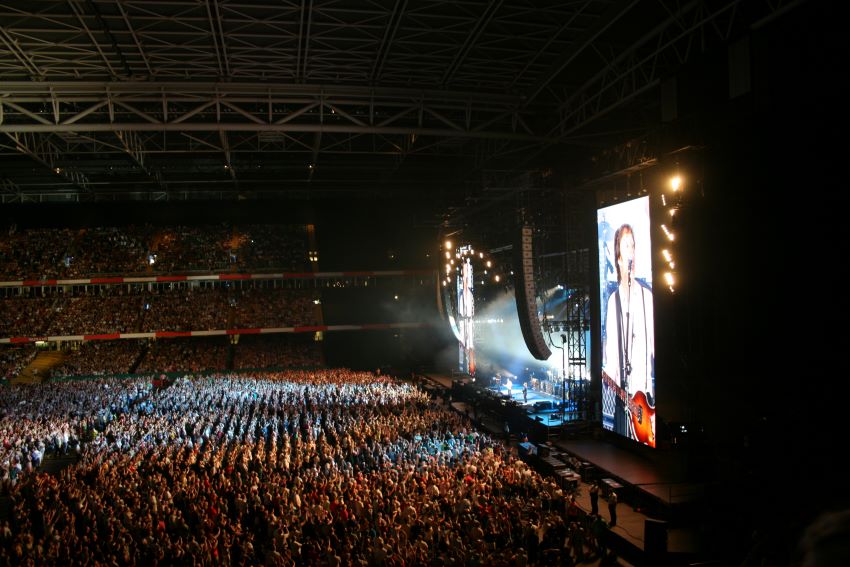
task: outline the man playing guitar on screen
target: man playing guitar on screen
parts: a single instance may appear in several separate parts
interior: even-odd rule
[[[603,365],[603,390],[611,390],[615,393],[614,431],[655,447],[654,372],[654,333],[653,300],[651,288],[635,278],[635,240],[633,228],[628,224],[623,224],[614,235],[614,248],[618,286],[608,299],[606,314],[606,334]]]

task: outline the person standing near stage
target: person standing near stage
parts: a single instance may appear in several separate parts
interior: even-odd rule
[[[598,515],[599,511],[598,507],[599,489],[598,483],[595,480],[591,485],[589,492],[591,507],[591,515]]]
[[[579,509],[578,504],[576,500],[575,494],[570,494],[567,509],[567,517],[569,524],[574,522],[577,524],[579,520]]]
[[[522,389],[523,399],[523,403],[526,404],[527,402],[528,385],[526,381],[525,383],[524,381]]]
[[[611,489],[608,496],[608,506],[610,517],[610,528],[616,526],[617,522],[617,508],[618,498],[616,492],[612,489]]]

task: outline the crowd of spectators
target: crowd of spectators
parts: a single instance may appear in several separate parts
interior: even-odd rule
[[[27,389],[7,388],[0,392],[0,433],[4,442],[2,485],[12,499],[12,518],[0,527],[0,563],[23,565],[178,565],[187,564],[261,565],[537,565],[561,563],[584,530],[567,515],[568,495],[551,479],[544,478],[487,434],[476,430],[468,418],[437,403],[414,386],[383,376],[345,370],[326,370],[193,377],[188,375],[161,389],[143,380],[101,380],[85,383],[47,383]],[[79,461],[54,475],[39,471],[43,453],[78,452]]]
[[[231,231],[225,224],[201,227],[183,226],[170,227],[169,229],[157,232],[151,237],[149,254],[153,254],[152,271],[171,273],[182,270],[189,271],[222,271],[227,268],[228,258],[225,252],[225,242],[231,237]]]
[[[5,297],[0,300],[0,336],[4,337],[17,336],[40,336],[44,334],[55,314],[55,306],[62,303],[62,299],[58,297],[40,297],[21,296],[17,297]]]
[[[111,226],[70,229],[8,227],[0,238],[0,280],[82,278],[86,276],[160,274],[262,270],[288,272],[309,272],[306,225],[233,225],[224,223],[199,226]],[[321,312],[310,291],[266,287],[266,282],[231,284],[227,282],[100,285],[46,286],[4,289],[0,305],[0,337],[36,337],[93,335],[117,333],[220,330],[238,328],[311,326],[321,324]],[[98,343],[68,350],[65,362],[52,370],[55,376],[91,375],[126,372],[138,357],[140,342],[123,340],[119,344]],[[163,371],[206,368],[222,370],[228,367],[227,341],[157,344],[147,353],[142,368]],[[247,344],[238,358],[246,363],[263,367],[315,366],[321,359],[314,347],[273,341],[266,347]],[[18,374],[35,356],[21,357],[18,350],[5,349],[2,360],[2,378],[9,380]]]
[[[172,331],[230,329],[228,293],[224,288],[201,288],[193,290],[185,289],[164,290],[160,293],[144,296],[144,316],[142,320],[141,331],[146,332],[167,330]]]
[[[50,375],[57,378],[71,376],[93,376],[125,374],[133,369],[139,358],[142,351],[143,343],[138,340],[114,340],[108,341],[98,340],[81,342],[70,348],[65,349],[63,362],[50,370]]]
[[[266,335],[245,335],[240,337],[238,344],[234,345],[233,364],[233,369],[299,368],[323,366],[323,354],[319,343],[315,341],[312,334],[308,333],[293,335],[284,334]]]
[[[17,230],[13,225],[0,238],[0,274],[3,280],[15,280],[23,278],[38,279],[58,278],[67,271],[66,259],[69,243],[73,240],[75,232],[70,229],[55,229],[45,228]]]
[[[35,357],[37,353],[37,348],[33,345],[25,344],[23,345],[0,345],[0,382],[8,382],[19,374]]]
[[[228,336],[219,336],[215,337],[198,337],[188,338],[162,339],[151,341],[147,351],[136,368],[136,373],[155,372],[163,372],[219,370],[226,370],[228,366],[228,357],[230,344]]]
[[[314,291],[296,289],[254,288],[249,285],[237,288],[222,282],[208,287],[192,287],[187,284],[178,285],[166,284],[147,286],[142,284],[90,286],[76,286],[66,291],[62,288],[53,288],[43,296],[34,294],[0,298],[0,337],[31,336],[50,336],[167,331],[194,331],[242,328],[310,326],[321,324],[321,308],[314,303]]]
[[[199,337],[164,339],[149,341],[145,339],[98,340],[67,343],[63,346],[63,361],[48,372],[51,378],[104,376],[132,373],[168,372],[213,370],[252,369],[316,368],[325,365],[320,343],[315,341],[313,335],[306,334],[245,335],[235,344],[230,343],[230,337]],[[17,376],[35,357],[38,351],[33,344],[0,346],[0,381],[8,382]]]
[[[306,247],[306,235],[304,226],[290,225],[264,225],[239,226],[235,228],[227,250],[230,262],[241,271],[280,269],[291,272],[310,271],[305,253]]]
[[[151,238],[152,227],[132,227],[128,228],[108,227],[95,227],[80,230],[68,252],[70,256],[67,267],[66,276],[75,278],[93,274],[124,274],[143,273],[149,266],[148,252],[149,248],[147,243]]]
[[[0,388],[0,494],[6,495],[19,479],[20,475],[37,471],[45,455],[68,454],[80,450],[80,442],[96,437],[96,428],[102,429],[116,414],[127,411],[134,402],[143,397],[152,386],[150,378],[140,378],[120,380],[113,378],[100,378],[84,381],[31,383],[11,385]]]
[[[48,322],[44,335],[63,336],[81,334],[125,333],[138,331],[139,321],[142,313],[143,299],[138,296],[110,295],[86,295],[66,298],[54,303],[55,314]]]
[[[102,376],[133,373],[152,373],[189,371],[248,369],[316,368],[325,365],[320,343],[315,341],[313,335],[307,333],[295,335],[283,334],[242,336],[236,344],[232,344],[229,337],[179,337],[151,341],[144,339],[97,340],[66,344],[63,349],[63,361],[49,370],[51,378]],[[0,377],[11,380],[35,357],[35,346],[8,346],[0,350]]]
[[[194,226],[111,226],[76,229],[61,228],[19,228],[13,225],[0,236],[0,280],[71,278],[108,275],[170,274],[176,273],[269,270],[302,272],[309,271],[307,233],[305,225],[243,225],[218,224]]]
[[[314,302],[314,298],[308,291],[302,290],[280,289],[247,288],[242,290],[240,294],[232,296],[231,303],[234,310],[233,323],[233,328],[261,327],[266,328],[315,325],[321,320],[319,315],[320,309]]]

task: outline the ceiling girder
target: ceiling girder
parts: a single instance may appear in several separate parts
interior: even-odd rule
[[[85,192],[90,192],[89,181],[87,176],[76,168],[63,167],[60,163],[61,151],[48,137],[30,132],[21,132],[19,133],[6,133],[7,137],[13,141],[15,147],[19,152],[28,156],[58,176],[63,178]]]
[[[696,0],[683,4],[667,0],[660,0],[660,4],[668,8],[669,17],[621,52],[576,90],[558,109],[560,119],[547,133],[548,137],[565,138],[581,130],[595,120],[658,85],[663,78],[670,75],[689,60],[695,51],[702,52],[711,39],[721,42],[728,41],[733,30],[755,24],[745,19],[740,9],[746,0],[728,0],[716,6]],[[778,0],[774,2],[760,2],[761,19],[787,11],[790,6],[799,4],[803,0]],[[740,19],[742,26],[735,26]]]
[[[364,134],[411,134],[467,138],[493,138],[542,142],[552,141],[534,133],[517,112],[517,97],[485,97],[452,93],[349,88],[329,89],[322,87],[271,88],[247,85],[225,88],[210,84],[206,90],[196,85],[138,85],[103,83],[56,83],[11,83],[4,86],[7,95],[0,100],[3,109],[0,132],[201,131],[329,132]],[[51,107],[51,120],[45,117],[47,104]]]

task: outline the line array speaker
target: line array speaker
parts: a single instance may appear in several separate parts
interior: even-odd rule
[[[520,230],[518,244],[515,248],[515,265],[520,266],[520,277],[515,286],[515,295],[518,317],[524,340],[532,356],[539,360],[546,360],[551,356],[551,352],[547,345],[543,336],[537,313],[536,298],[536,288],[534,279],[532,229],[524,225]]]

